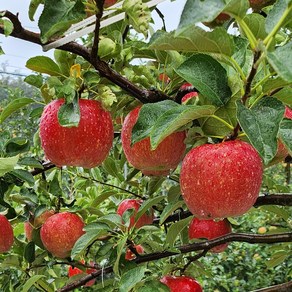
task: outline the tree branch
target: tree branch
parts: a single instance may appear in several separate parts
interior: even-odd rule
[[[110,67],[106,62],[99,60],[91,60],[91,52],[86,47],[75,42],[70,42],[66,44],[58,47],[58,49],[73,53],[83,57],[87,61],[98,71],[101,76],[106,78],[112,82],[117,85],[132,96],[138,100],[143,103],[152,103],[164,100],[172,99],[169,96],[162,92],[157,90],[148,90],[142,89],[137,86],[121,75]],[[14,30],[11,34],[13,37],[43,46],[42,45],[39,34],[30,31],[23,28],[17,16],[12,13],[8,11],[0,11],[3,15],[0,17],[5,17],[11,20],[14,26]],[[4,34],[4,28],[0,24],[0,34]]]
[[[292,242],[292,233],[288,233],[265,235],[258,235],[239,233],[231,233],[211,240],[204,241],[178,247],[177,246],[178,252],[174,252],[166,251],[154,253],[143,255],[138,255],[140,256],[132,261],[138,264],[158,260],[164,258],[186,253],[203,250],[207,251],[214,247],[225,243],[232,242],[244,242],[252,244],[258,244],[263,243],[268,244],[286,242]],[[98,277],[103,274],[112,273],[114,267],[110,266],[104,269],[100,269],[80,279],[69,284],[58,290],[58,292],[62,292],[71,291],[87,283],[88,281]],[[203,252],[198,255],[204,256],[205,252]]]
[[[251,292],[284,292],[291,291],[292,289],[292,281],[289,281],[289,282],[281,284],[268,287],[260,289],[258,289]]]

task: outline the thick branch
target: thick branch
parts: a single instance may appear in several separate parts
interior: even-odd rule
[[[263,243],[268,244],[284,242],[292,242],[292,233],[288,233],[267,235],[258,235],[238,233],[230,233],[230,234],[210,240],[191,244],[178,247],[179,252],[174,252],[166,251],[143,255],[141,255],[133,261],[138,264],[152,261],[157,260],[168,257],[177,255],[182,253],[186,253],[203,250],[207,251],[214,247],[225,243],[232,242],[244,242],[252,244],[258,244]],[[74,282],[58,290],[58,292],[72,291],[76,288],[80,287],[88,282],[88,281],[98,277],[102,274],[111,273],[113,272],[113,267],[111,266],[104,269],[101,269],[86,276],[81,279]],[[201,253],[202,257],[205,253]]]
[[[284,292],[291,291],[292,289],[292,281],[289,281],[289,282],[281,284],[268,287],[260,289],[258,289],[251,292]]]
[[[58,47],[58,49],[73,53],[83,57],[86,60],[93,65],[94,68],[98,71],[101,76],[106,78],[143,103],[152,103],[164,100],[171,99],[171,98],[162,92],[155,90],[145,90],[140,88],[130,81],[111,68],[109,66],[106,62],[99,60],[92,62],[90,50],[89,51],[86,47],[75,42],[70,42],[62,46]],[[19,21],[17,16],[8,11],[0,11],[0,12],[5,14],[1,17],[6,17],[10,19],[14,25],[14,29],[11,35],[16,38],[31,42],[42,46],[40,39],[40,35],[36,33],[24,29]],[[0,34],[4,34],[4,28],[0,26]]]

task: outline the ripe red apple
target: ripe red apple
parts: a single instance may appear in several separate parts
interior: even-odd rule
[[[79,99],[80,113],[80,122],[78,127],[63,127],[59,124],[57,116],[59,108],[65,103],[63,99],[53,101],[46,106],[40,120],[40,135],[42,146],[46,156],[50,161],[58,166],[78,166],[86,168],[91,168],[101,164],[107,156],[112,145],[114,135],[112,122],[110,113],[104,110],[99,102],[93,100]]]
[[[161,142],[156,149],[152,151],[150,145],[150,137],[146,138],[136,143],[132,147],[131,144],[132,130],[138,118],[140,107],[137,107],[127,115],[123,124],[121,135],[122,141],[122,146],[128,162],[138,169],[141,170],[144,175],[165,176],[169,174],[170,170],[175,169],[181,160],[186,148],[184,141],[186,134],[184,131],[172,133]]]
[[[227,234],[231,233],[232,229],[231,230],[231,225],[227,219],[222,220],[218,221],[210,220],[201,220],[197,218],[193,218],[189,226],[188,233],[189,235],[189,239],[198,239],[202,238],[210,240]],[[219,253],[224,251],[227,247],[229,243],[227,243],[216,246],[209,251],[216,253]]]
[[[11,248],[13,244],[14,240],[13,230],[11,225],[7,218],[3,215],[0,214],[0,254],[3,253],[8,252]]]
[[[168,276],[164,276],[160,281],[161,282],[167,286],[169,287],[171,292],[201,292],[203,291],[201,286],[200,285],[197,281],[190,277],[185,276],[175,277],[177,276],[172,276],[166,275]]]
[[[154,218],[153,211],[154,210],[150,210],[142,215],[136,223],[135,221],[135,217],[143,201],[142,200],[134,199],[127,199],[122,201],[119,205],[117,209],[117,214],[121,216],[128,210],[130,209],[134,209],[134,213],[133,214],[130,218],[130,223],[129,228],[133,227],[138,228],[139,228],[145,225],[152,224]]]
[[[129,249],[126,250],[125,259],[128,260],[132,260],[136,258],[136,255]],[[136,250],[138,254],[143,254],[144,252],[144,248],[140,245],[134,245],[134,247]]]
[[[70,266],[68,270],[68,276],[69,278],[74,276],[78,274],[87,273],[85,274],[90,274],[96,271],[96,269],[90,268],[86,268],[86,270],[85,272],[80,269],[79,268]],[[93,280],[90,280],[83,286],[88,287],[89,287],[95,284],[95,279],[91,279]],[[84,264],[85,263],[84,260],[79,261]]]
[[[77,215],[72,213],[66,212],[55,214],[47,219],[45,223],[41,226],[40,234],[42,242],[45,247],[53,256],[61,258],[65,258],[70,256],[71,249],[72,249],[75,243],[85,232],[83,231],[84,223],[82,219]]]
[[[182,194],[187,206],[192,213],[200,219],[207,219],[224,218],[241,215],[248,211],[253,205],[258,197],[262,181],[263,167],[261,158],[255,149],[249,143],[239,140],[227,141],[217,144],[205,144],[192,149],[184,158],[180,175],[180,185]]]

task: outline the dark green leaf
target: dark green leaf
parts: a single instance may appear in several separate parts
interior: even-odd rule
[[[14,156],[21,153],[28,151],[30,147],[30,141],[24,138],[20,138],[16,137],[9,140],[5,145],[5,152],[10,156]]]
[[[139,283],[143,278],[146,271],[146,266],[141,265],[129,270],[123,274],[120,280],[119,287],[120,285],[119,290],[121,292],[126,292],[131,291],[131,289],[135,287],[135,285]]]
[[[0,123],[1,123],[13,113],[23,107],[27,105],[36,102],[32,99],[28,98],[19,98],[12,101],[5,107],[0,116]]]
[[[61,106],[58,112],[58,120],[61,126],[66,127],[77,127],[80,121],[80,109],[79,105],[78,100],[74,100],[74,101],[70,103],[66,103]]]
[[[25,158],[21,158],[18,162],[19,165],[23,165],[32,167],[40,169],[43,169],[43,165],[36,159],[32,157],[23,157]]]
[[[190,221],[192,220],[192,216],[185,219],[183,219],[177,222],[172,224],[168,230],[165,242],[165,244],[169,246],[169,247],[173,247],[174,244],[177,237],[182,231],[182,230],[188,226]]]
[[[255,37],[257,39],[259,39],[264,40],[267,35],[267,33],[265,30],[265,17],[257,13],[253,13],[245,16],[243,20],[248,26]]]
[[[35,243],[31,241],[32,242],[30,242],[25,246],[24,253],[24,257],[27,262],[30,263],[34,262],[35,258]]]
[[[141,107],[137,121],[133,128],[132,133],[132,144],[134,144],[149,136],[152,127],[161,115],[168,110],[175,107],[178,107],[179,105],[173,101],[167,100],[165,101],[161,101],[161,102],[145,104]]]
[[[34,21],[34,16],[36,11],[40,4],[43,4],[45,0],[31,0],[30,2],[28,14],[29,15],[29,19],[32,21]]]
[[[122,239],[118,241],[117,246],[117,253],[115,262],[113,268],[114,273],[117,275],[121,274],[120,273],[119,268],[120,258],[125,248],[127,240],[127,237],[126,237],[122,238]]]
[[[155,205],[162,201],[165,197],[166,196],[160,196],[144,201],[143,203],[140,207],[136,215],[135,219],[136,223],[142,215],[148,211]]]
[[[147,194],[151,196],[152,195],[157,191],[159,190],[162,184],[165,180],[165,177],[151,177],[149,182],[148,185],[147,190]]]
[[[116,162],[113,158],[109,157],[103,162],[103,164],[102,165],[105,171],[109,174],[116,178],[121,182],[124,181],[124,178],[122,174],[121,175],[121,170],[118,169]]]
[[[31,277],[23,284],[21,292],[28,292],[32,286],[37,285],[37,283],[40,279],[46,277],[43,275],[35,275]]]
[[[271,269],[278,265],[279,265],[285,261],[287,257],[288,257],[292,254],[286,251],[280,251],[275,253],[272,256],[266,263],[267,268]]]
[[[144,282],[142,286],[138,288],[137,292],[154,292],[152,291],[159,292],[168,292],[170,291],[168,287],[164,284],[159,281],[160,280],[155,279],[151,279],[151,280]]]
[[[215,107],[206,105],[201,106],[189,105],[181,105],[180,107],[176,107],[169,110],[160,116],[154,125],[151,131],[150,137],[151,145],[151,149],[155,150],[162,141],[168,136],[179,129],[183,126],[196,119],[212,115],[215,111]]]
[[[205,97],[214,105],[218,106],[222,106],[227,103],[231,96],[231,91],[228,84],[228,80],[226,71],[218,61],[211,57],[207,55],[200,54],[196,54],[191,57],[184,62],[176,71],[181,77],[191,84]]]
[[[72,1],[66,0],[46,0],[45,3],[44,9],[39,19],[39,27],[41,31],[41,41],[46,44],[51,37],[56,35],[60,35],[66,31],[71,25],[80,21],[85,17],[85,9],[84,5],[81,0]]]
[[[176,202],[171,202],[167,204],[165,208],[163,210],[160,216],[160,219],[159,224],[163,224],[166,219],[176,210],[180,208],[185,204],[184,201],[174,201]]]
[[[292,153],[292,120],[288,119],[284,119],[281,123],[280,125],[279,134],[281,140],[285,145],[286,147],[289,151],[289,153]]]
[[[244,132],[245,132],[251,143],[257,150],[263,159],[264,163],[267,164],[272,160],[276,153],[277,149],[277,137],[279,126],[284,114],[284,107],[282,103],[276,99],[271,97],[265,97],[260,100],[252,109],[248,109],[242,105],[242,103],[238,101],[237,104],[238,112],[237,114],[240,125]]]
[[[271,52],[267,52],[267,58],[269,62],[273,68],[278,74],[280,77],[289,82],[292,82],[292,59],[290,58],[292,49],[292,42],[290,42],[285,45],[281,47],[276,48],[276,50]]]
[[[60,76],[61,74],[59,66],[50,58],[45,56],[37,56],[32,58],[31,57],[28,61],[27,60],[26,67],[36,72],[47,74],[51,76]]]
[[[10,173],[19,179],[25,182],[26,182],[31,185],[34,185],[35,181],[33,175],[28,171],[20,169],[15,169]]]

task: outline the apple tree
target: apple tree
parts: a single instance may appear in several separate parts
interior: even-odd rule
[[[21,14],[15,14],[1,7],[0,32],[9,38],[14,37],[54,51],[54,57],[36,56],[28,60],[26,66],[33,72],[23,80],[38,90],[38,94],[9,95],[8,99],[1,99],[0,157],[0,285],[1,291],[71,291],[84,286],[95,291],[215,291],[246,291],[262,288],[258,291],[288,291],[291,287],[291,212],[292,198],[290,180],[290,167],[292,148],[292,61],[291,56],[292,0],[242,0],[185,0],[178,28],[174,31],[167,31],[162,12],[155,6],[160,1],[124,0],[31,0],[28,9],[30,21],[36,21],[36,10],[42,10],[38,22],[39,34],[23,28]],[[256,251],[251,260],[257,262],[259,249],[264,249],[267,256],[258,281],[255,273],[250,271],[249,247]],[[160,30],[153,30],[152,12],[160,15],[163,25]],[[72,40],[70,36],[85,19],[89,26]],[[219,281],[215,276],[223,269],[227,282]],[[30,120],[34,136],[29,135],[26,129]],[[265,278],[266,268],[276,277]],[[285,267],[278,278],[277,267]],[[240,258],[235,256],[240,249]]]

